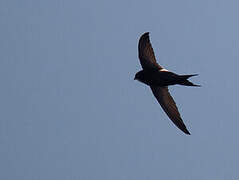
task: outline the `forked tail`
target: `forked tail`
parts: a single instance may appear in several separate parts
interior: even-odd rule
[[[181,80],[183,80],[178,84],[186,86],[192,86],[199,87],[202,85],[198,85],[194,84],[188,80],[187,79],[193,76],[197,76],[199,74],[195,74],[191,75],[180,75]]]

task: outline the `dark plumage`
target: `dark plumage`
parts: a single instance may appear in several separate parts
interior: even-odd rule
[[[193,76],[195,76],[198,74],[188,75],[179,75],[169,71],[165,69],[160,65],[156,61],[156,59],[149,38],[149,33],[147,32],[140,37],[138,46],[139,58],[143,70],[136,72],[135,79],[143,83],[149,85],[155,97],[165,112],[175,125],[185,133],[190,134],[185,125],[181,117],[175,102],[174,101],[168,90],[168,86],[177,84],[187,86],[200,86],[194,84],[187,79]]]

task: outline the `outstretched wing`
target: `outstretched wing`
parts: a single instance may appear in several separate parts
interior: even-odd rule
[[[168,87],[159,87],[151,86],[151,89],[154,95],[161,106],[170,119],[171,119],[176,126],[185,133],[190,135],[190,133],[187,129],[181,117],[175,102],[170,94],[168,90]]]
[[[163,67],[159,65],[156,61],[156,60],[153,49],[150,42],[149,36],[149,32],[146,32],[140,37],[138,46],[138,50],[140,62],[143,69],[163,69]]]

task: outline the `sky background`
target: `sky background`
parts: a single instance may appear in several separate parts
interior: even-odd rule
[[[231,0],[202,0],[198,1],[184,0],[122,0],[118,1],[108,0],[95,1],[61,0],[0,0],[0,7],[0,117],[0,180],[125,180],[156,180],[160,179],[181,180],[226,180],[239,179],[238,168],[239,164],[238,97],[239,35],[238,10],[239,2]],[[190,79],[193,83],[202,84],[201,88],[177,86],[170,87],[170,91],[178,106],[185,123],[192,135],[188,136],[175,127],[163,111],[147,86],[133,80],[135,73],[141,69],[138,58],[137,45],[139,37],[146,31],[150,32],[151,41],[157,58],[164,67],[179,74],[201,74]]]

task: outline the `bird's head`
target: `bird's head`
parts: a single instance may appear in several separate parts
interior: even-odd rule
[[[142,78],[142,71],[140,71],[136,73],[134,79],[135,80],[136,80],[140,81]]]
[[[137,74],[136,72],[134,79],[135,80],[137,80],[138,79]]]
[[[134,79],[135,80],[139,80],[139,73],[136,73]]]

